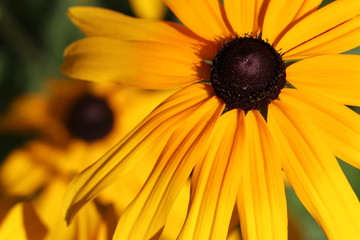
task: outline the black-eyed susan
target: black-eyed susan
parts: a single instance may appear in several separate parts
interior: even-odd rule
[[[2,126],[1,131],[29,131],[38,133],[38,139],[28,142],[24,147],[16,149],[11,153],[0,167],[0,185],[5,195],[17,195],[26,196],[37,191],[53,179],[62,178],[67,181],[76,173],[99,158],[109,146],[115,144],[119,136],[123,136],[135,126],[145,116],[169,94],[164,92],[146,91],[140,91],[136,89],[119,87],[112,84],[92,84],[82,81],[62,80],[49,80],[49,92],[40,93],[23,96],[11,105],[7,114],[0,119]],[[38,116],[26,118],[32,111]],[[141,104],[146,99],[147,105]]]
[[[118,136],[123,136],[130,130],[157,105],[168,96],[169,92],[142,91],[137,89],[120,87],[113,84],[91,84],[87,81],[49,80],[49,91],[22,96],[9,107],[6,115],[0,118],[2,125],[1,131],[14,132],[18,134],[22,132],[36,132],[39,137],[35,140],[31,140],[23,146],[12,151],[0,166],[0,239],[7,239],[18,227],[20,231],[13,235],[15,239],[45,239],[108,239],[113,233],[119,214],[136,195],[141,188],[146,179],[142,173],[152,170],[147,163],[143,164],[126,176],[120,181],[102,194],[76,217],[75,224],[67,227],[61,213],[61,205],[66,186],[74,175],[99,158],[108,147],[117,141]],[[177,208],[174,208],[167,232],[170,236],[174,231],[180,231],[181,224],[177,223],[184,219],[187,205],[185,200],[189,198],[186,189],[189,187],[185,187],[179,198]],[[22,201],[24,199],[30,200],[35,209],[34,214],[29,215]],[[111,219],[104,221],[104,215],[110,207],[113,208]],[[40,224],[32,225],[37,223],[37,217],[45,227],[46,233],[41,237],[35,234],[43,232]],[[10,210],[11,205],[18,202],[15,211]],[[1,222],[1,218],[6,214],[7,221]],[[33,232],[27,233],[28,229],[33,229]],[[14,227],[8,229],[9,224]],[[119,192],[122,197],[118,197]]]
[[[226,239],[233,208],[237,207],[243,239],[287,239],[287,215],[282,170],[299,198],[330,239],[360,239],[359,202],[336,160],[336,156],[356,167],[360,167],[360,117],[344,105],[360,105],[360,56],[338,54],[359,46],[360,28],[360,0],[339,0],[319,9],[321,1],[249,0],[164,0],[167,5],[185,26],[170,22],[135,19],[116,12],[98,8],[73,8],[68,12],[71,19],[88,37],[74,43],[65,50],[65,62],[62,69],[65,74],[75,78],[97,81],[113,81],[145,89],[183,88],[163,102],[132,131],[100,159],[76,177],[70,186],[65,200],[67,208],[66,218],[68,222],[82,206],[115,180],[149,159],[146,153],[150,148],[157,157],[153,169],[139,194],[121,215],[114,239],[147,239],[161,231],[173,202],[190,175],[192,188],[189,209],[178,239]]]

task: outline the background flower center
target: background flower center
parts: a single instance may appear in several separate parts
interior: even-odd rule
[[[69,112],[67,122],[67,126],[70,133],[74,136],[82,139],[89,142],[100,139],[104,137],[112,130],[114,122],[114,115],[107,102],[103,99],[90,95],[86,95],[77,100],[72,107]]]

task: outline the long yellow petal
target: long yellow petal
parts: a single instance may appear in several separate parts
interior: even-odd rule
[[[121,216],[113,239],[149,239],[161,229],[165,223],[168,214],[177,196],[184,185],[192,170],[197,161],[202,158],[209,143],[209,134],[224,108],[224,104],[220,104],[217,98],[213,97],[204,101],[201,105],[191,111],[191,115],[181,123],[179,121],[179,127],[174,131],[163,150],[152,172],[140,193],[125,211],[124,211]],[[171,123],[164,123],[165,126]]]
[[[271,0],[266,12],[263,28],[262,35],[263,39],[268,39],[272,44],[276,44],[286,31],[287,32],[297,22],[302,18],[311,12],[316,10],[319,6],[323,0],[294,0],[290,1],[286,0]]]
[[[69,187],[64,203],[65,203],[66,218],[68,222],[84,204],[98,195],[100,191],[127,172],[134,166],[142,160],[146,159],[154,164],[155,159],[157,158],[170,136],[176,129],[179,123],[181,123],[204,101],[213,97],[214,94],[209,86],[200,84],[194,84],[174,94],[166,100],[147,117],[132,131],[121,141],[110,150],[100,159],[77,176],[73,180]]]
[[[172,22],[141,19],[128,16],[118,12],[106,9],[94,7],[73,7],[69,9],[68,14],[70,18],[86,35],[94,37],[107,37],[122,40],[159,42],[164,45],[177,45],[184,44],[188,45],[189,43],[196,44],[204,41],[184,26]]]
[[[225,13],[223,5],[217,0],[195,0],[197,1],[189,0],[163,0],[167,5],[174,13],[179,19],[183,23],[196,34],[208,40],[215,40],[222,37],[227,37],[231,36],[232,32],[231,28],[228,23]]]
[[[270,128],[277,143],[281,148],[283,156],[282,159],[282,165],[285,173],[294,190],[301,201],[310,213],[323,229],[329,239],[360,239],[360,222],[358,218],[360,214],[360,205],[356,196],[341,169],[337,161],[314,126],[308,119],[306,114],[298,112],[284,101],[275,100],[269,107],[268,122]]]
[[[209,66],[202,61],[194,50],[188,45],[168,46],[153,42],[125,42],[103,37],[90,37],[78,41],[70,45],[65,51],[65,62],[62,68],[63,73],[73,78],[94,81],[111,81],[125,84],[141,88],[152,89],[163,89],[176,88],[196,81],[209,79]]]
[[[245,118],[245,137],[246,141],[242,150],[242,179],[237,200],[237,205],[239,212],[242,233],[243,239],[280,239],[287,239],[287,216],[285,190],[282,174],[281,164],[278,149],[264,119],[258,111],[249,111]]]
[[[295,63],[289,66],[286,70],[287,80],[293,84],[298,89],[308,90],[332,99],[343,104],[356,106],[360,106],[360,55],[346,55],[339,54],[337,55],[326,55],[309,58]]]
[[[243,140],[243,132],[242,132],[244,113],[241,111],[234,110],[223,114],[214,129],[210,145],[207,149],[206,157],[201,161],[201,164],[196,166],[197,177],[193,179],[193,189],[189,212],[184,226],[179,239],[225,239],[228,234],[229,225],[231,217],[235,204],[236,196],[241,177],[241,160],[239,157]]]
[[[164,17],[166,12],[166,10],[165,6],[162,1],[163,0],[130,0],[130,5],[136,16],[143,18],[152,19],[160,19]]]
[[[227,17],[235,33],[242,37],[245,34],[250,34],[254,32],[256,17],[255,19],[256,10],[255,12],[257,1],[239,0],[225,0],[224,5]]]
[[[340,1],[335,1],[316,11],[300,21],[283,36],[277,45],[277,48],[282,50],[285,59],[297,59],[315,55],[339,53],[344,52],[358,46],[359,45],[360,29],[360,1],[356,0],[344,0]]]
[[[282,92],[281,99],[290,105],[300,113],[307,116],[317,128],[319,133],[323,138],[335,155],[350,164],[360,169],[360,116],[356,113],[343,105],[321,96],[307,91],[293,90],[288,89]]]

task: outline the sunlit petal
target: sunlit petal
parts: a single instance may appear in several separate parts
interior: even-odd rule
[[[276,44],[283,35],[286,32],[300,20],[305,16],[312,12],[316,10],[320,4],[321,4],[322,0],[294,0],[290,1],[284,0],[271,0],[266,12],[263,28],[262,35],[263,39],[268,39],[271,43]]]
[[[168,214],[174,202],[182,187],[185,183],[197,161],[201,159],[209,142],[209,135],[213,127],[224,108],[224,105],[219,103],[218,99],[214,97],[206,100],[195,109],[191,110],[191,115],[174,131],[164,148],[152,172],[140,193],[121,216],[114,237],[116,239],[148,239],[158,232],[165,222]]]
[[[249,111],[245,118],[245,141],[244,146],[241,152],[242,166],[242,179],[237,200],[237,205],[240,217],[242,235],[244,239],[287,239],[287,216],[285,192],[281,165],[278,150],[269,131],[265,121],[260,113],[256,111]]]
[[[284,101],[275,100],[269,107],[268,123],[272,132],[281,148],[283,156],[282,161],[282,165],[285,173],[294,190],[301,201],[310,213],[323,229],[329,239],[360,239],[360,222],[357,220],[360,213],[360,205],[357,198],[334,156],[317,131],[305,115],[296,111]]]
[[[292,28],[282,37],[277,46],[284,54],[284,59],[297,59],[322,54],[328,54],[344,52],[358,46],[359,45],[360,29],[360,1],[356,0],[343,0],[339,1],[335,1],[316,11],[302,20]]]
[[[360,55],[342,55],[325,55],[309,58],[295,63],[291,65],[286,69],[287,79],[292,84],[298,89],[308,90],[321,95],[325,96],[343,104],[356,106],[360,106]]]
[[[167,46],[153,42],[125,42],[103,37],[92,37],[80,40],[69,46],[65,51],[65,62],[62,68],[63,73],[74,78],[85,80],[98,81],[111,81],[141,88],[152,89],[163,89],[176,88],[196,81],[209,79],[209,65],[205,64],[199,57],[199,53],[193,50],[194,46],[188,45]]]
[[[242,148],[240,147],[244,141],[242,132],[244,115],[243,111],[233,110],[222,115],[213,131],[213,135],[204,160],[195,169],[197,177],[193,179],[193,184],[194,188],[189,211],[184,227],[180,235],[179,239],[225,239],[228,233],[229,225],[235,202],[237,192],[241,177],[242,162],[239,158]]]
[[[359,145],[360,141],[360,116],[356,113],[343,105],[321,96],[307,91],[293,90],[287,90],[281,95],[281,99],[286,102],[300,113],[308,118],[317,128],[319,133],[322,137],[323,141],[327,143],[334,154],[343,160],[360,169],[360,149]]]
[[[174,13],[180,20],[184,24],[195,33],[207,40],[216,40],[217,38],[230,36],[232,31],[228,23],[225,13],[223,5],[217,0],[195,0],[197,1],[189,0],[163,0],[167,5]]]
[[[121,13],[106,9],[94,7],[73,7],[69,9],[68,15],[71,19],[85,34],[89,36],[114,38],[120,40],[143,41],[148,41],[161,43],[165,45],[171,45],[196,43],[204,40],[200,38],[184,26],[171,22],[161,21],[142,19],[131,17]]]
[[[226,12],[227,17],[235,33],[242,37],[245,34],[250,34],[254,32],[256,18],[255,13],[256,5],[258,1],[238,0],[225,0],[224,5]]]

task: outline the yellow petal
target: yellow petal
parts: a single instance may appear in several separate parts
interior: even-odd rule
[[[297,88],[312,91],[325,96],[343,104],[349,105],[360,106],[360,55],[342,55],[326,55],[309,58],[295,63],[289,66],[286,70],[287,80]]]
[[[66,226],[66,223],[62,217],[58,215],[58,221],[50,235],[48,239],[51,240],[87,240],[92,239],[101,240],[105,240],[109,239],[107,232],[106,225],[93,201],[91,203],[84,207],[74,219],[74,221],[68,226]]]
[[[162,1],[163,0],[130,0],[130,5],[136,16],[143,18],[152,19],[159,19],[164,17],[166,12],[166,10],[165,6]]]
[[[264,21],[262,35],[263,39],[268,39],[272,44],[276,44],[286,31],[287,32],[297,22],[302,18],[311,12],[316,10],[320,4],[321,4],[322,0],[294,0],[290,1],[284,0],[272,0],[269,4],[266,13]]]
[[[343,105],[326,98],[310,92],[299,90],[291,90],[290,89],[283,91],[282,95],[280,95],[282,100],[290,105],[300,113],[306,116],[316,126],[319,133],[335,155],[350,164],[360,169],[360,149],[359,145],[360,139],[360,116],[356,113]]]
[[[209,80],[209,66],[202,61],[191,46],[181,45],[174,47],[152,42],[123,42],[108,38],[96,37],[91,37],[80,40],[74,43],[67,48],[65,52],[65,62],[62,68],[63,73],[73,78],[85,80],[98,81],[111,81],[125,84],[140,88],[153,89],[164,89],[175,88],[201,80]]]
[[[277,143],[281,148],[283,156],[282,159],[282,165],[285,173],[294,190],[301,201],[310,213],[323,229],[329,239],[360,239],[360,223],[357,218],[360,214],[360,205],[356,196],[341,169],[337,161],[314,126],[308,119],[308,115],[297,111],[291,106],[282,101],[275,100],[269,107],[268,122],[270,128]]]
[[[162,231],[160,239],[168,239],[166,240],[172,239],[176,239],[178,236],[181,230],[186,217],[189,203],[190,193],[190,181],[189,178],[179,194],[172,207],[167,218],[164,229]]]
[[[99,192],[118,178],[122,176],[143,159],[152,162],[150,166],[154,164],[154,161],[158,156],[172,133],[178,124],[183,122],[201,103],[213,97],[213,93],[210,86],[199,84],[194,84],[174,94],[166,100],[147,117],[132,131],[121,141],[117,144],[100,159],[95,163],[85,170],[73,180],[69,187],[65,200],[66,218],[68,222],[84,204],[95,197]]]
[[[262,32],[263,26],[266,10],[267,9],[270,2],[270,0],[253,0],[256,1],[255,15],[254,30],[254,34],[258,34]]]
[[[159,42],[165,45],[173,45],[173,46],[192,43],[195,44],[204,41],[185,27],[179,24],[170,22],[142,19],[134,18],[111,10],[94,7],[73,7],[69,9],[68,15],[71,19],[86,35],[90,36],[107,37],[122,40]]]
[[[236,196],[241,177],[241,161],[239,157],[243,140],[243,123],[244,113],[241,111],[233,110],[222,115],[214,129],[210,145],[207,149],[205,157],[195,169],[197,177],[193,179],[193,189],[189,212],[184,226],[179,239],[225,239],[228,234],[229,225],[235,204]]]
[[[117,227],[114,237],[116,239],[149,239],[162,228],[177,196],[184,185],[192,170],[197,161],[201,159],[209,143],[209,135],[214,125],[224,108],[224,104],[220,104],[217,98],[213,97],[204,101],[201,105],[191,111],[191,116],[178,123],[178,128],[174,131],[163,150],[152,172],[143,188],[136,198],[126,210],[122,214]],[[167,125],[171,123],[163,123]]]
[[[43,224],[33,206],[30,202],[23,202],[17,204],[11,208],[3,220],[0,225],[0,239],[5,239],[28,240],[40,240],[44,239],[47,233],[47,229]]]
[[[228,23],[225,13],[223,5],[217,0],[199,0],[195,1],[191,0],[163,0],[167,5],[174,13],[179,19],[183,23],[196,34],[208,40],[215,40],[223,37],[227,37],[231,36],[232,32],[231,28]]]
[[[50,121],[50,117],[48,111],[48,104],[46,101],[46,99],[38,94],[33,93],[31,94],[27,94],[20,97],[12,102],[6,111],[4,115],[0,117],[0,132],[22,132],[20,133],[35,131],[40,129]]]
[[[239,212],[241,227],[243,239],[287,239],[287,216],[285,192],[282,174],[282,170],[277,147],[274,143],[274,140],[269,131],[266,122],[258,111],[249,111],[245,118],[245,142],[242,151],[242,178],[237,201],[237,205]]]
[[[255,14],[256,4],[260,1],[237,0],[225,0],[224,5],[226,12],[227,17],[235,33],[242,37],[245,34],[250,34],[254,32],[256,18]]]
[[[306,17],[289,30],[279,42],[277,46],[284,54],[284,59],[297,59],[315,55],[339,53],[344,52],[358,46],[359,44],[358,40],[360,36],[360,1],[356,0],[343,0],[341,1],[335,1],[329,4]]]
[[[32,150],[36,147],[37,142],[30,142],[28,146],[23,148],[17,149],[10,153],[9,155],[2,164],[0,168],[0,177],[1,187],[4,194],[11,195],[28,196],[34,194],[38,189],[43,186],[52,178],[52,174],[49,170],[56,165],[44,165],[40,159],[36,157]]]

